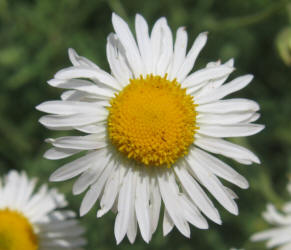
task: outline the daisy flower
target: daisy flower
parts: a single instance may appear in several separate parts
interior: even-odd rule
[[[201,229],[208,229],[207,217],[216,223],[221,224],[220,216],[205,190],[214,196],[220,204],[233,214],[238,213],[234,192],[222,184],[219,178],[224,179],[242,188],[248,188],[247,180],[225,163],[209,153],[220,154],[243,164],[259,163],[259,159],[247,149],[222,139],[226,137],[236,137],[253,135],[262,130],[264,126],[251,123],[259,119],[259,105],[253,101],[239,98],[220,100],[226,96],[245,87],[252,79],[253,75],[244,75],[224,84],[229,75],[234,69],[232,59],[225,63],[211,62],[204,68],[191,73],[197,58],[207,39],[207,33],[201,33],[187,53],[187,33],[184,27],[178,28],[174,44],[172,33],[164,16],[156,21],[150,35],[147,23],[141,15],[137,14],[135,20],[135,38],[125,21],[117,15],[113,13],[112,20],[115,33],[108,34],[106,51],[111,73],[107,73],[92,62],[76,53],[73,49],[69,49],[69,56],[73,66],[61,70],[55,74],[54,79],[48,81],[49,85],[67,90],[61,95],[61,100],[50,101],[40,104],[36,109],[50,114],[40,118],[40,123],[52,130],[69,130],[73,129],[86,133],[87,135],[70,136],[47,140],[53,147],[44,154],[47,159],[60,159],[85,151],[85,155],[59,168],[50,177],[50,181],[62,181],[79,176],[73,187],[73,193],[77,195],[86,191],[80,210],[80,215],[85,215],[99,199],[100,207],[97,213],[97,218],[112,210],[117,213],[114,230],[117,244],[127,235],[130,242],[135,242],[138,227],[145,242],[149,242],[157,227],[162,203],[164,207],[163,230],[165,236],[175,227],[186,237],[190,236],[189,223]]]
[[[0,249],[3,250],[54,250],[69,249],[82,250],[86,242],[83,236],[84,230],[75,218],[74,212],[67,210],[59,210],[67,205],[63,195],[53,189],[49,190],[46,185],[41,186],[37,192],[34,192],[36,181],[35,179],[29,180],[25,173],[19,173],[15,171],[11,171],[2,180],[0,177]]]
[[[279,247],[278,250],[291,250],[291,201],[285,204],[282,209],[283,213],[278,211],[273,204],[268,204],[266,210],[263,214],[263,218],[270,224],[274,226],[273,228],[265,231],[254,234],[251,238],[252,241],[263,241],[268,240],[266,244],[267,248]],[[290,195],[291,193],[291,181],[287,186],[287,189]]]

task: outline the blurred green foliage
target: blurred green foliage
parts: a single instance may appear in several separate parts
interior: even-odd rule
[[[276,44],[280,55],[282,59],[285,63],[286,65],[291,66],[291,26],[289,27],[287,27],[282,30],[277,37]]]
[[[256,76],[251,85],[236,96],[254,99],[260,103],[262,111],[261,123],[266,124],[266,129],[258,135],[245,139],[236,139],[235,141],[253,150],[262,160],[261,166],[241,166],[232,162],[233,167],[246,176],[250,183],[250,190],[241,190],[230,185],[240,197],[238,201],[241,213],[237,217],[225,212],[223,208],[217,204],[222,215],[223,225],[219,226],[211,222],[209,230],[203,231],[192,227],[192,239],[186,239],[175,230],[166,238],[162,237],[162,228],[161,223],[149,246],[145,244],[139,235],[135,245],[130,245],[126,239],[117,247],[115,243],[113,231],[114,223],[114,215],[110,214],[95,220],[97,207],[81,220],[87,228],[88,249],[131,249],[140,250],[145,249],[206,250],[210,249],[221,250],[228,249],[232,246],[248,249],[265,249],[264,243],[249,243],[249,235],[268,227],[260,216],[267,202],[274,202],[279,208],[285,199],[291,198],[286,195],[285,187],[291,168],[291,73],[290,69],[291,59],[291,2],[278,0],[227,0],[223,1],[205,0],[178,0],[142,1],[126,0],[122,1],[112,0],[0,0],[0,137],[0,174],[5,174],[11,169],[25,170],[32,176],[36,176],[43,182],[47,182],[49,174],[64,162],[54,162],[43,159],[42,155],[48,147],[44,142],[45,138],[58,136],[60,132],[48,131],[37,122],[41,114],[33,107],[44,101],[59,98],[60,90],[49,87],[46,82],[58,70],[69,65],[67,54],[67,47],[73,47],[82,55],[87,57],[108,71],[105,51],[106,37],[112,31],[111,18],[112,10],[123,17],[133,26],[135,12],[143,14],[151,26],[159,16],[166,16],[173,31],[180,26],[186,26],[191,44],[199,32],[207,30],[210,32],[208,44],[202,53],[197,68],[202,67],[211,60],[235,58],[237,71],[232,75],[251,73]],[[49,184],[58,188],[68,196],[72,209],[78,210],[82,197],[73,197],[71,193],[72,181]]]

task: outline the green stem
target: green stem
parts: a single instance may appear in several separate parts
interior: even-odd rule
[[[220,21],[214,22],[208,25],[208,30],[216,31],[220,31],[225,30],[234,29],[238,28],[255,24],[264,20],[268,18],[277,12],[283,10],[286,6],[288,2],[288,1],[284,0],[283,1],[279,1],[266,8],[260,12],[259,12],[255,14],[242,17],[227,18],[227,19]]]

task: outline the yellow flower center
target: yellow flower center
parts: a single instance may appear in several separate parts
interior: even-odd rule
[[[178,158],[187,154],[189,145],[193,143],[196,126],[196,114],[194,101],[192,96],[186,94],[186,92],[176,80],[170,81],[166,79],[167,75],[164,77],[148,75],[146,78],[131,79],[129,84],[111,100],[109,109],[108,128],[109,137],[118,150],[128,157],[146,165],[155,166],[171,166]]]
[[[36,234],[35,234],[32,226],[29,222],[26,217],[24,217],[21,213],[7,209],[3,209],[5,210],[0,210],[0,250],[38,250],[38,242]]]

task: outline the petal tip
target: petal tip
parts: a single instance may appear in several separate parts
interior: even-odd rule
[[[41,116],[38,120],[38,122],[44,126],[45,126],[44,118],[42,117]]]
[[[76,51],[72,48],[68,48],[68,53],[69,57],[70,57],[75,54],[76,54]]]
[[[58,174],[54,174],[57,172],[54,172],[54,173],[50,175],[49,180],[51,182],[58,182],[59,180],[58,176],[56,175]]]
[[[40,105],[35,106],[35,109],[39,111],[43,111],[41,110],[42,104],[38,104]],[[39,118],[39,120],[40,120],[40,119]]]
[[[51,156],[49,154],[47,150],[43,155],[44,158],[50,160],[52,160]]]
[[[248,82],[251,82],[253,80],[254,76],[255,75],[249,74],[245,75],[245,76],[248,80]]]
[[[114,23],[122,20],[122,19],[119,15],[114,12],[112,14],[112,22],[114,26]]]
[[[88,213],[87,209],[85,209],[82,205],[82,203],[79,211],[80,217],[82,217]]]

